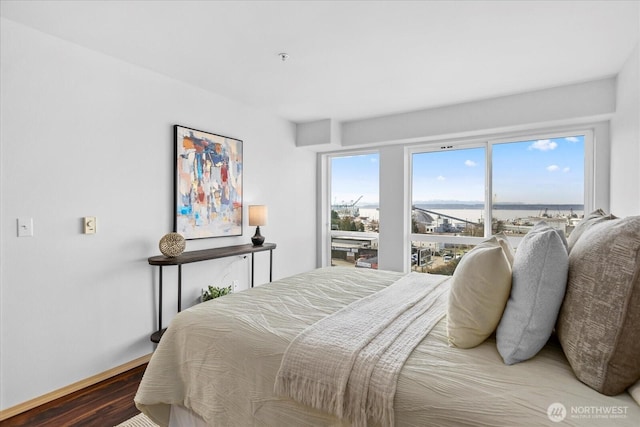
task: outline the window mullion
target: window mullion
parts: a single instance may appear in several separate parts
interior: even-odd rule
[[[484,202],[485,206],[484,216],[485,214],[484,233],[485,237],[492,236],[492,217],[493,201],[492,170],[492,144],[486,141],[485,159],[486,163],[485,174],[485,198]]]

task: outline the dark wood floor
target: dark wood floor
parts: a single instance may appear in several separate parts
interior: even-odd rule
[[[0,422],[1,427],[27,426],[32,427],[40,426],[55,427],[79,426],[86,427],[112,427],[134,416],[139,413],[134,404],[133,399],[147,364],[145,364],[117,376],[48,403],[21,414]]]

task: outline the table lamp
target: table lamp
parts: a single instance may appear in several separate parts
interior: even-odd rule
[[[267,213],[267,206],[263,205],[250,205],[248,209],[249,209],[249,226],[256,226],[256,230],[254,235],[251,239],[254,246],[261,246],[264,242],[265,238],[260,233],[260,226],[266,225]]]

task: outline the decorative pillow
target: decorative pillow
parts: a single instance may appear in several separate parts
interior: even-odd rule
[[[537,354],[547,342],[553,330],[563,299],[567,283],[568,263],[567,243],[563,233],[549,226],[544,222],[540,222],[530,230],[520,243],[515,254],[511,293],[496,333],[497,348],[505,363],[509,365],[529,359]]]
[[[509,261],[511,266],[513,267],[514,257],[515,252],[513,248],[506,235],[502,232],[501,232],[494,235],[498,240],[499,243],[503,249]]]
[[[511,287],[511,266],[505,253],[497,238],[493,237],[478,245],[462,257],[453,275],[447,315],[448,341],[453,346],[463,348],[471,348],[480,344],[493,333],[502,315]]]
[[[618,218],[612,214],[608,215],[601,209],[597,209],[586,216],[578,223],[573,231],[569,234],[568,241],[568,247],[570,252],[575,244],[583,233],[587,230],[594,225],[599,223]]]
[[[640,215],[604,222],[594,225],[582,235],[573,248],[569,258],[570,268],[566,296],[557,322],[557,333],[564,352],[576,376],[583,382],[603,394],[612,395],[620,393],[640,379]]]

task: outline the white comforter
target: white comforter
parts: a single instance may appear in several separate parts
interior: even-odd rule
[[[296,401],[350,420],[355,427],[366,427],[368,421],[374,421],[385,427],[394,427],[394,400],[398,377],[405,362],[413,350],[445,315],[450,289],[447,276],[426,275],[414,272],[400,279],[382,290],[354,302],[308,327],[291,342],[284,355],[276,378],[275,391]]]
[[[273,394],[274,382],[283,355],[289,343],[308,326],[359,299],[383,288],[403,276],[399,273],[334,267],[314,271],[200,304],[176,316],[154,354],[135,398],[137,407],[161,426],[168,425],[171,405],[179,405],[193,411],[211,426],[297,426],[349,426],[348,422]],[[559,346],[550,343],[532,360],[511,366],[504,365],[491,338],[477,348],[465,350],[448,347],[444,318],[411,354],[400,374],[395,397],[395,426],[432,426],[593,425],[636,426],[640,417],[640,408],[627,393],[613,398],[602,395],[577,381]],[[558,402],[567,410],[563,424],[552,423],[547,414],[549,407],[558,409]],[[614,408],[617,418],[602,413]]]

